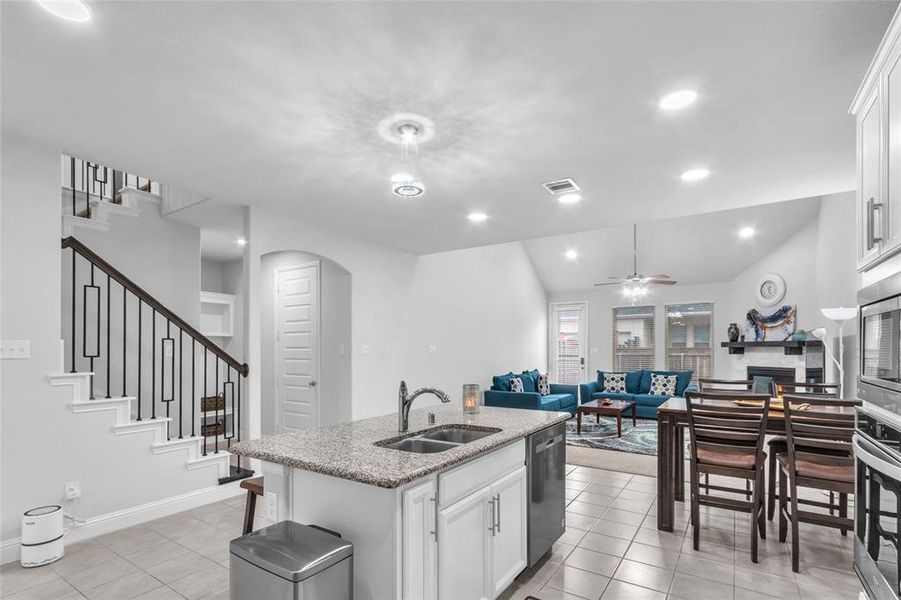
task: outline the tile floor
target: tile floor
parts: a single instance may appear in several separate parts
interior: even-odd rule
[[[792,573],[789,544],[779,544],[776,521],[768,524],[767,539],[760,541],[759,564],[751,563],[749,551],[750,516],[714,508],[701,507],[702,526],[700,551],[694,552],[688,526],[688,504],[676,503],[676,530],[673,534],[656,530],[656,478],[588,467],[567,466],[567,530],[545,560],[521,574],[501,598],[519,600],[531,595],[542,600],[768,600],[857,600],[860,588],[852,569],[852,534],[845,538],[837,531],[801,525],[801,573]]]
[[[838,532],[811,527],[802,529],[801,573],[791,572],[788,544],[779,544],[774,526],[770,523],[767,541],[761,541],[759,565],[751,563],[748,552],[748,516],[702,507],[703,523],[701,549],[695,552],[687,535],[687,506],[677,502],[677,533],[656,531],[656,478],[587,467],[569,466],[567,478],[567,531],[545,560],[523,573],[501,598],[520,599],[533,595],[542,600],[773,600],[857,600],[859,587],[851,569],[851,538],[842,538]],[[35,569],[22,569],[16,563],[0,567],[0,597],[13,600],[135,599],[148,600],[191,599],[228,599],[228,541],[241,533],[244,496],[238,497],[68,546],[66,556],[55,564]]]

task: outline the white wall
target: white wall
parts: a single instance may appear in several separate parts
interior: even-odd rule
[[[656,361],[659,366],[664,366],[665,303],[714,301],[714,366],[716,377],[730,377],[728,352],[719,343],[726,340],[729,323],[735,322],[742,326],[748,309],[758,307],[756,299],[756,286],[762,276],[771,272],[779,273],[786,281],[786,294],[782,303],[796,305],[798,309],[797,327],[808,330],[823,326],[834,336],[838,330],[820,314],[820,308],[844,305],[853,307],[860,283],[855,264],[854,229],[854,192],[823,196],[818,216],[776,248],[728,282],[699,285],[680,285],[654,288],[642,304],[655,304],[657,309]],[[612,307],[628,304],[616,288],[595,288],[579,293],[551,294],[551,302],[589,301],[589,348],[587,379],[591,379],[596,370],[609,369],[612,363]],[[846,356],[846,384],[852,381],[856,367],[854,359],[847,353],[853,350],[856,330],[853,322],[845,326]],[[835,380],[831,370],[829,380]]]
[[[245,321],[243,308],[244,302],[244,286],[243,259],[220,261],[204,258],[201,262],[201,270],[200,287],[202,291],[234,295],[234,316],[233,335],[229,337],[212,337],[213,341],[218,344],[231,356],[237,360],[243,362],[244,350],[244,325]]]
[[[463,383],[478,383],[485,389],[490,386],[492,375],[535,368],[547,372],[547,297],[523,245],[517,242],[421,256],[418,260],[404,310],[405,328],[403,343],[407,382],[410,387],[435,386],[448,392],[454,402],[460,402]],[[438,401],[430,397],[421,401],[424,405]]]

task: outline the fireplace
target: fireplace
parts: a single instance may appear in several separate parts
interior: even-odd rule
[[[772,378],[775,383],[781,383],[785,384],[794,383],[796,378],[796,369],[789,367],[775,367],[753,366],[747,366],[747,379],[752,381],[755,376]]]

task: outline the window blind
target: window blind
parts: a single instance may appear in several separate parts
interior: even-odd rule
[[[586,332],[582,331],[583,315],[583,309],[580,307],[572,309],[561,308],[554,311],[556,321],[555,364],[554,382],[572,384],[581,383],[583,376],[582,354],[583,340]]]
[[[713,377],[713,350],[711,340],[711,332],[713,325],[714,303],[687,303],[666,305],[665,356],[667,370],[693,370],[693,380]]]
[[[630,371],[642,369],[653,369],[655,365],[655,306],[631,306],[629,307],[618,307],[613,309],[613,370],[618,371]]]

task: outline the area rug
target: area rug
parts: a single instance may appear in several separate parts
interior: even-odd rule
[[[593,415],[583,416],[581,434],[577,433],[577,423],[575,417],[566,422],[567,434],[567,444],[580,447],[601,449],[655,456],[657,455],[657,421],[648,419],[638,419],[636,427],[632,426],[631,418],[624,418],[622,422],[623,437],[617,437],[616,419],[602,416],[597,424]]]

